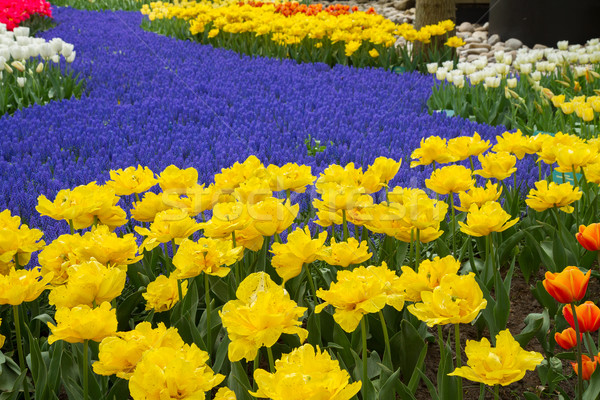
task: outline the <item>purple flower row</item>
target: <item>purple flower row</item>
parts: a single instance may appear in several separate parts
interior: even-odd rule
[[[492,139],[505,130],[454,118],[427,114],[426,102],[431,92],[432,78],[415,73],[397,75],[380,69],[358,69],[341,66],[330,68],[323,64],[298,64],[293,61],[240,56],[234,52],[160,36],[140,29],[141,14],[133,12],[95,12],[58,8],[53,11],[58,26],[42,35],[47,39],[57,37],[74,44],[79,54],[72,67],[87,79],[87,94],[80,100],[67,100],[29,108],[1,118],[2,145],[0,149],[0,209],[9,208],[31,225],[45,230],[47,240],[65,232],[65,225],[38,215],[34,208],[41,193],[53,199],[58,190],[94,181],[102,183],[108,178],[108,170],[141,164],[159,172],[170,164],[198,169],[201,181],[207,183],[223,168],[254,154],[265,163],[281,164],[295,162],[312,166],[315,175],[332,163],[344,164],[351,162],[367,167],[379,155],[405,160],[394,185],[422,187],[432,168],[409,168],[409,157],[424,136],[435,135],[447,138],[479,132],[483,138]],[[531,186],[536,176],[533,159],[519,162],[519,178]],[[313,157],[307,154],[305,141],[309,135],[327,148]]]

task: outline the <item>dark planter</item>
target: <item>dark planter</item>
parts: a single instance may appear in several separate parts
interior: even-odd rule
[[[556,0],[490,0],[489,29],[490,34],[498,34],[503,41],[512,38],[517,38],[530,47],[536,44],[542,44],[548,46],[556,47],[557,41],[568,40],[570,44],[584,44],[588,39],[600,37],[600,0],[576,0],[572,1]]]

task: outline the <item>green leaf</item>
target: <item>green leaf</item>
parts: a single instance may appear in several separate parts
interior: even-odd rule
[[[130,330],[129,322],[131,315],[133,311],[142,300],[142,296],[145,291],[145,287],[139,287],[137,291],[128,296],[118,307],[117,312],[118,330],[123,331]]]
[[[542,327],[544,323],[544,318],[543,314],[539,313],[532,313],[527,316],[524,321],[526,325],[523,329],[515,338],[524,349],[526,346],[533,337],[535,337]]]
[[[429,391],[431,398],[431,400],[440,400],[435,386],[427,376],[423,373],[421,369],[417,369],[417,371],[426,385]]]
[[[253,400],[254,398],[248,392],[251,388],[249,381],[247,372],[244,369],[241,362],[232,362],[231,365],[231,372],[227,380],[227,386],[233,391],[234,391],[238,400]]]
[[[398,349],[391,352],[400,356],[396,359],[398,360],[404,383],[410,380],[413,375],[415,370],[418,366],[422,350],[426,347],[425,342],[415,327],[411,323],[406,320],[402,320],[400,332],[397,333],[398,339]]]

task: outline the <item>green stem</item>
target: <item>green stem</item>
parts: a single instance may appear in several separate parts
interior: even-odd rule
[[[259,350],[253,362],[253,372],[252,376],[254,376],[254,374],[259,367],[260,357],[260,350]],[[255,390],[256,391],[258,386],[256,380],[254,380],[253,383],[253,390]]]
[[[470,167],[472,172],[474,172],[474,165],[473,161],[472,156],[469,156]]]
[[[19,363],[21,372],[27,371],[23,350],[21,329],[19,313],[19,305],[13,305],[14,320],[15,324],[16,334],[17,347]],[[29,400],[30,398],[28,383],[27,376],[23,381],[23,389],[26,400]]]
[[[241,262],[237,261],[234,266],[235,270],[235,275],[238,287],[241,282]],[[232,231],[232,247],[234,250],[237,246],[236,242],[235,231]]]
[[[572,303],[570,304],[571,310],[573,315],[575,332],[576,332],[577,353],[576,358],[578,371],[577,376],[578,386],[577,395],[577,399],[580,400],[582,399],[583,390],[582,367],[582,357],[581,338],[576,309],[575,305]]]
[[[347,219],[346,214],[346,210],[342,210],[343,224],[343,241],[345,241],[348,239],[349,235]]]
[[[416,232],[415,249],[415,272],[418,272],[418,268],[420,264],[420,232],[417,228]]]
[[[82,363],[83,371],[83,390],[84,400],[88,400],[88,348],[89,348],[88,344],[88,340],[84,340],[83,345],[83,365]]]
[[[455,323],[455,341],[456,363],[456,369],[460,368],[462,365],[462,354],[460,340],[460,325]],[[463,399],[462,384],[462,378],[457,376],[458,399]]]
[[[362,342],[362,360],[363,374],[362,395],[362,399],[367,400],[366,393],[366,383],[368,380],[367,352],[367,333],[365,319],[363,316],[360,323],[361,324]]]
[[[438,341],[440,352],[440,363],[438,367],[439,368],[441,368],[444,364],[445,366],[445,343],[443,337],[442,326],[438,324],[437,326],[438,336]],[[442,393],[444,389],[444,381],[443,379],[441,383],[440,381],[440,386],[438,389],[439,392]]]
[[[494,386],[494,398],[495,400],[499,400],[500,399],[499,394],[499,385],[497,384],[495,385]]]
[[[314,305],[318,304],[317,291],[310,269],[310,264],[305,263],[304,265],[306,268],[306,272],[310,287],[311,287],[313,297],[313,301]]]
[[[183,295],[181,281],[180,279],[177,279],[178,291],[179,302],[181,302],[183,299]]]
[[[71,234],[72,236],[75,232],[73,222],[73,220],[69,220],[70,235]]]
[[[269,362],[270,372],[273,373],[275,372],[274,359],[271,347],[267,347],[267,351],[268,357]]]
[[[207,328],[207,350],[210,358],[212,357],[212,348],[211,325],[211,305],[209,279],[209,275],[206,273],[204,273],[205,293],[205,300],[207,316],[206,318]]]
[[[382,310],[379,310],[379,315],[383,332],[385,345],[385,350],[391,357],[391,349],[389,335],[386,322],[383,314]]]
[[[457,258],[456,257],[456,246],[455,242],[456,226],[455,210],[454,206],[454,202],[453,193],[449,193],[450,206],[451,210],[451,216],[452,220],[451,223],[451,227],[452,233],[451,231],[452,239],[452,251],[453,257]]]

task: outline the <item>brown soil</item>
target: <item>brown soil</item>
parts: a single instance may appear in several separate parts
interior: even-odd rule
[[[532,277],[529,284],[525,282],[520,270],[516,267],[512,282],[510,295],[511,301],[511,308],[507,326],[513,335],[520,333],[525,326],[524,320],[531,313],[541,313],[543,308],[532,294],[530,289],[533,284],[544,279],[544,271],[540,271],[536,277]],[[543,387],[537,373],[536,371],[527,372],[523,379],[505,387],[500,387],[500,399],[523,399],[523,392],[531,392],[543,398],[557,398],[557,394],[543,393]],[[425,372],[429,379],[435,384],[438,365],[440,360],[439,347],[436,341],[429,343],[428,352],[425,363]],[[477,328],[471,325],[461,325],[461,341],[463,350],[462,363],[466,365],[466,358],[464,354],[464,347],[467,340],[479,340]],[[480,384],[463,379],[464,398],[467,400],[479,398]],[[600,298],[600,281],[591,277],[586,298],[592,300]],[[573,376],[569,380],[562,382],[560,386],[572,399],[577,379]],[[419,400],[430,400],[431,396],[425,384],[421,382],[415,397]],[[534,337],[524,349],[544,353],[538,339]],[[572,369],[569,363],[563,361],[563,370],[565,374],[571,374]],[[449,325],[443,331],[446,338],[453,328]],[[492,399],[493,395],[489,387],[485,399]],[[490,338],[486,328],[481,335]],[[437,329],[430,332],[437,337]]]

